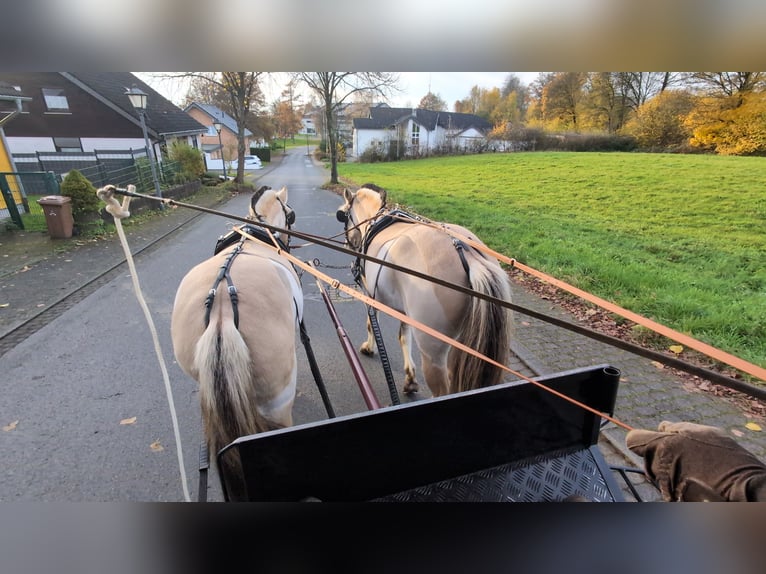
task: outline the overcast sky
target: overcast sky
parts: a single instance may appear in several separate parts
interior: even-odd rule
[[[488,89],[496,87],[500,89],[510,73],[517,75],[527,85],[537,77],[538,72],[399,72],[399,92],[392,95],[389,102],[392,107],[415,107],[424,96],[430,91],[439,96],[446,102],[449,110],[453,109],[454,102],[468,96],[473,85]],[[151,73],[134,72],[139,77],[176,104],[180,105],[186,93],[186,86],[178,81],[158,78]],[[277,74],[267,79],[262,86],[269,104],[278,98],[286,80]]]

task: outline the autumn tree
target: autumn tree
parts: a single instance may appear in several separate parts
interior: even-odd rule
[[[500,92],[501,98],[503,102],[514,102],[518,110],[518,114],[514,113],[511,115],[515,115],[522,119],[524,118],[527,109],[529,98],[529,91],[528,87],[524,85],[520,78],[514,74],[509,74],[506,78],[501,88]]]
[[[276,133],[281,137],[285,139],[292,136],[300,130],[301,126],[301,116],[293,106],[291,100],[282,100],[275,102],[272,106],[272,113],[273,121]]]
[[[634,136],[641,147],[646,149],[667,150],[681,147],[688,143],[692,133],[686,123],[686,117],[694,108],[696,101],[695,97],[686,90],[666,90],[656,96],[640,106],[634,118],[626,125],[625,132]]]
[[[304,82],[318,97],[322,107],[327,128],[326,140],[331,162],[331,184],[338,184],[338,179],[337,160],[338,160],[336,114],[338,107],[355,95],[363,92],[376,94],[385,97],[391,89],[395,89],[399,78],[395,73],[381,72],[297,72],[292,76],[297,80]]]
[[[440,96],[429,91],[420,101],[417,108],[422,109],[436,111],[447,111],[447,104]]]
[[[736,94],[725,98],[717,97],[704,97],[699,104],[687,118],[686,125],[694,132],[691,141],[692,145],[724,155],[766,155],[766,92]]]
[[[581,103],[585,93],[584,88],[587,78],[587,74],[583,72],[559,72],[553,74],[543,89],[541,103],[543,120],[551,127],[560,130],[569,130],[578,131],[581,109]]]

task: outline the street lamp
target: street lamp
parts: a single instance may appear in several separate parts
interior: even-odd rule
[[[218,134],[219,143],[220,147],[220,152],[224,174],[224,181],[228,180],[228,176],[225,162],[224,157],[224,149],[222,144],[221,133],[223,124],[221,119],[217,119],[213,122],[213,126]]]
[[[149,161],[155,188],[156,196],[162,198],[160,186],[156,171],[154,149],[150,145],[147,132],[145,117],[148,96],[134,84],[132,88],[127,90],[125,93],[128,97],[132,105],[137,111],[140,117],[142,130]],[[164,207],[163,203],[160,208]]]

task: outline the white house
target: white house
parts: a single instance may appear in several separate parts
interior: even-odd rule
[[[357,157],[373,148],[384,154],[391,153],[396,157],[410,157],[429,154],[439,151],[470,151],[479,149],[487,144],[486,136],[492,128],[492,124],[481,117],[471,114],[438,111],[410,108],[392,108],[385,105],[379,105],[371,108],[367,118],[357,118],[353,120],[353,154]]]

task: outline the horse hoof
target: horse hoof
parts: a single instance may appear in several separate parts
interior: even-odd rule
[[[403,388],[404,393],[409,394],[415,393],[419,391],[419,387],[418,383],[412,382],[408,383],[406,383]]]
[[[364,345],[360,347],[360,352],[365,355],[369,356],[373,356],[374,355],[374,351],[365,345]]]

